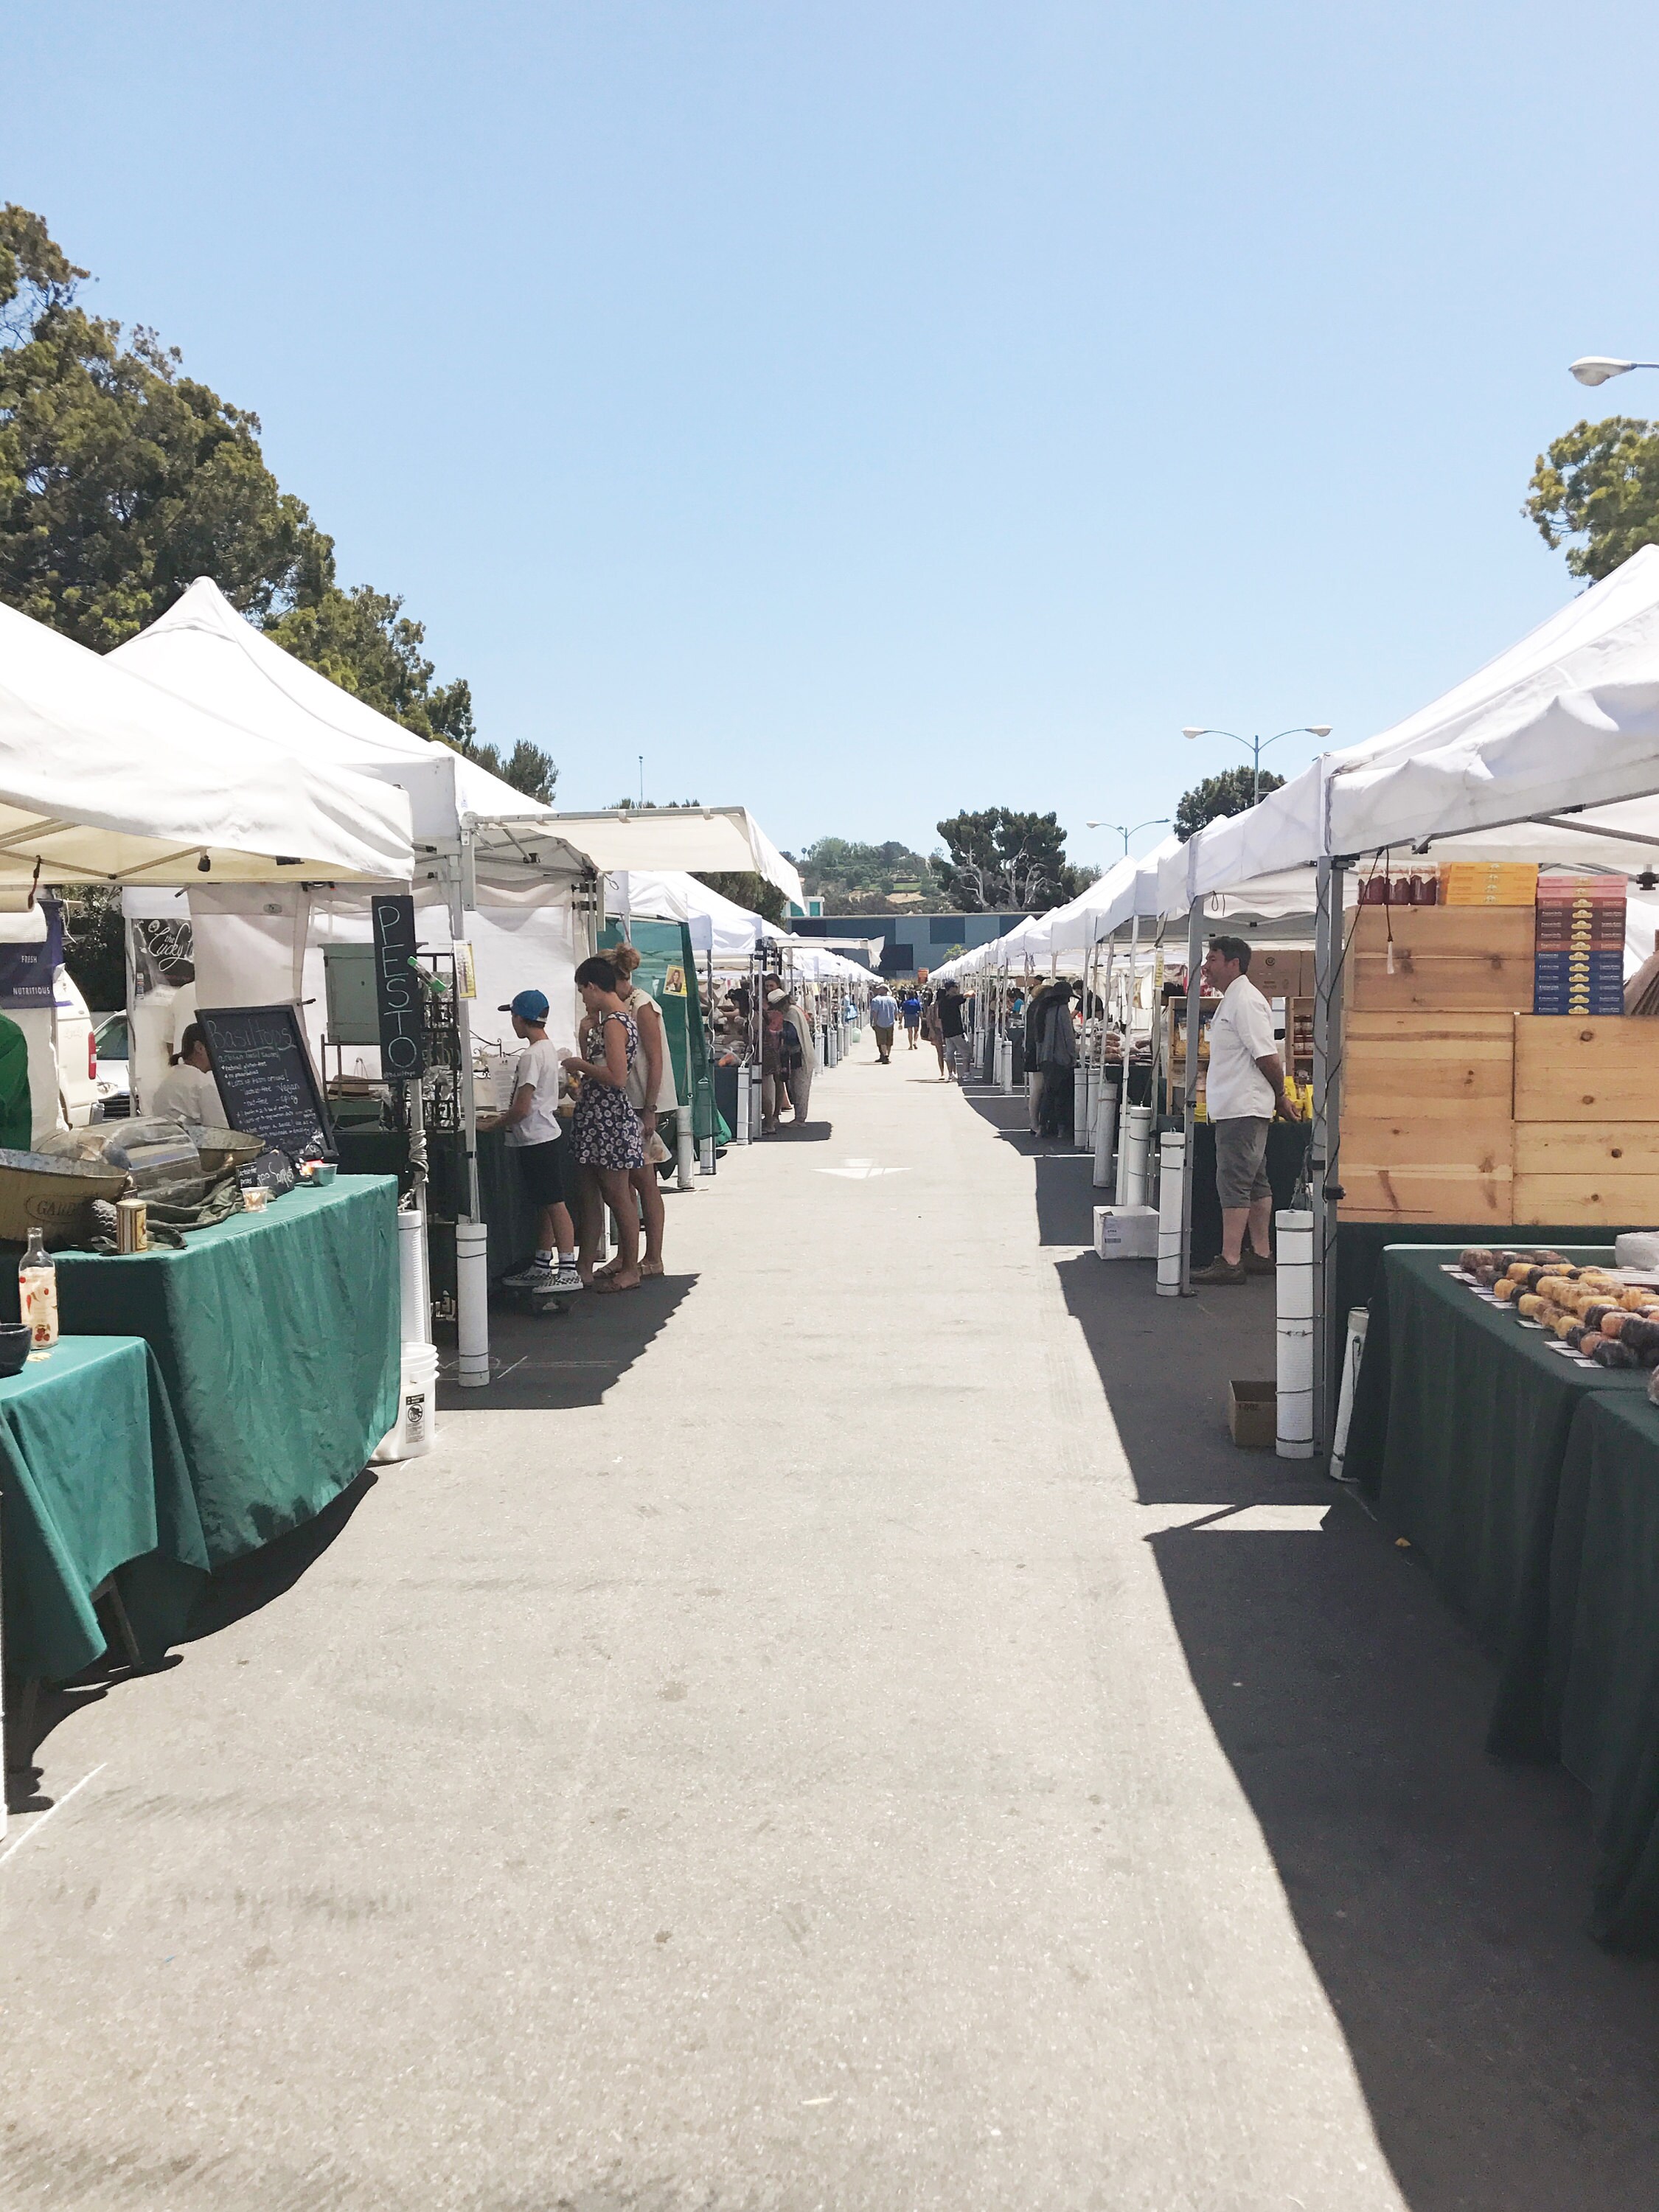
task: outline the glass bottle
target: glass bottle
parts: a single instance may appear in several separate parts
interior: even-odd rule
[[[37,1354],[50,1350],[58,1340],[58,1284],[55,1260],[44,1248],[42,1230],[38,1227],[29,1229],[26,1249],[19,1263],[20,1317],[33,1329],[33,1351]]]

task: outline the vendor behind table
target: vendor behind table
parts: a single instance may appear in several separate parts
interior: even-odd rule
[[[1248,979],[1252,948],[1240,938],[1223,935],[1212,940],[1204,964],[1203,981],[1221,1000],[1209,1024],[1209,1058],[1206,1091],[1207,1118],[1215,1129],[1218,1194],[1223,1218],[1223,1249],[1215,1261],[1193,1273],[1193,1282],[1206,1285],[1239,1285],[1252,1273],[1271,1273],[1272,1192],[1266,1169],[1267,1133],[1274,1116],[1299,1121],[1301,1108],[1286,1083],[1267,1000]],[[1188,1066],[1194,1085],[1199,1058],[1197,1040],[1188,1040]]]

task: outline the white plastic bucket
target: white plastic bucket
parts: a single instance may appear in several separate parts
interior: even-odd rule
[[[435,1433],[435,1389],[438,1362],[436,1347],[429,1344],[405,1344],[402,1346],[398,1419],[373,1455],[374,1464],[386,1464],[424,1455],[431,1449]]]

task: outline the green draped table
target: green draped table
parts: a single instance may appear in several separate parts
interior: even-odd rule
[[[116,1570],[141,1650],[155,1656],[179,1632],[190,1601],[205,1583],[209,1560],[183,1452],[154,1354],[137,1337],[69,1337],[0,1385],[0,1569],[3,1575],[5,1659],[11,1672],[27,1680],[65,1680],[99,1658],[106,1643],[91,1595]]]
[[[216,1568],[309,1520],[359,1474],[397,1417],[400,1367],[400,1314],[395,1177],[342,1176],[321,1189],[297,1188],[257,1213],[243,1213],[188,1237],[184,1249],[113,1257],[68,1252],[57,1254],[61,1326],[67,1335],[143,1337],[155,1354],[196,1502],[209,1566]]]
[[[1601,1852],[1594,1924],[1605,1939],[1629,1948],[1659,1949],[1659,1416],[1646,1401],[1647,1374],[1580,1366],[1551,1349],[1547,1333],[1525,1328],[1510,1309],[1488,1305],[1443,1271],[1455,1246],[1386,1249],[1355,1395],[1346,1472],[1374,1501],[1385,1524],[1413,1542],[1438,1585],[1499,1665],[1487,1747],[1496,1756],[1562,1762],[1590,1788]],[[1609,1248],[1557,1246],[1570,1259],[1611,1262]]]

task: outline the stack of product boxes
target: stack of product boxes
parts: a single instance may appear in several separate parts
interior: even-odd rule
[[[1536,892],[1534,1012],[1540,1015],[1620,1016],[1623,1012],[1623,962],[1626,927],[1625,879],[1619,876],[1582,877],[1561,872],[1540,874]]]

